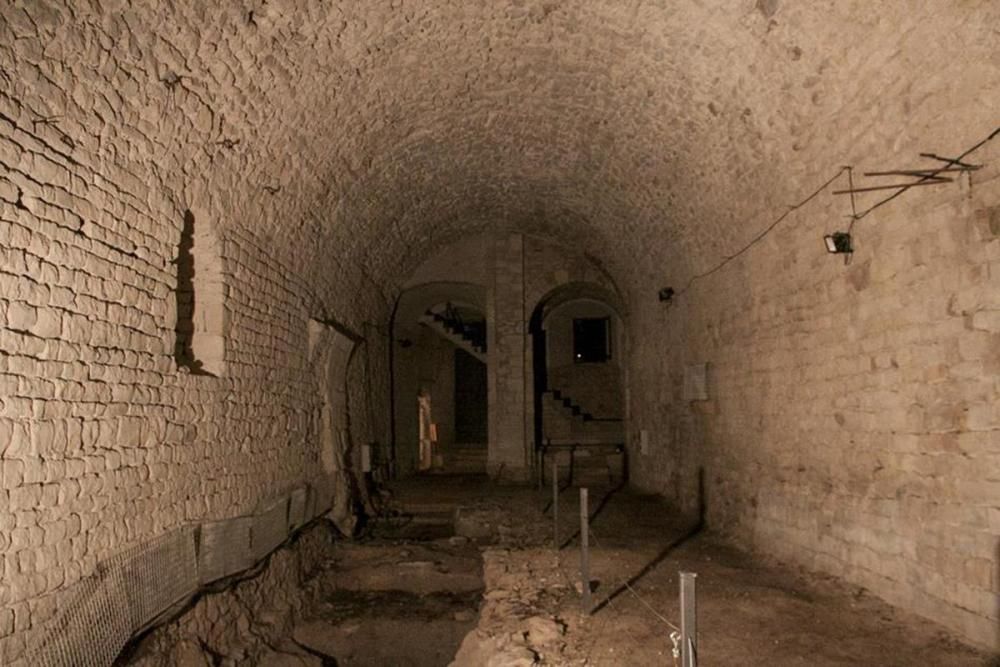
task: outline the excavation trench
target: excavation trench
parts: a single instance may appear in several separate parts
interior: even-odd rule
[[[408,512],[375,522],[365,540],[335,544],[316,581],[318,594],[295,627],[292,635],[295,643],[327,665],[392,665],[400,667],[439,667],[450,663],[466,634],[476,627],[483,590],[482,562],[476,541],[454,534],[454,512],[437,509]]]
[[[333,539],[332,529],[319,520],[274,554],[260,573],[200,599],[186,615],[152,633],[130,664],[145,667],[223,667],[422,666],[481,667],[485,665],[651,665],[672,663],[670,632],[679,620],[678,571],[698,573],[699,654],[706,664],[842,665],[851,664],[964,666],[995,664],[987,654],[960,643],[931,622],[896,610],[856,587],[733,548],[710,531],[692,531],[692,520],[661,499],[614,486],[590,488],[590,573],[595,597],[590,613],[583,613],[579,592],[579,492],[570,486],[560,493],[560,548],[552,544],[551,496],[532,488],[498,486],[481,477],[417,478],[394,483],[390,510],[360,540]]]

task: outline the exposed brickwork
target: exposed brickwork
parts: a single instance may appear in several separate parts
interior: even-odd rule
[[[614,281],[629,298],[629,413],[652,434],[651,453],[635,467],[638,482],[691,501],[695,468],[706,467],[710,520],[745,540],[848,578],[982,641],[996,641],[997,623],[997,322],[998,230],[995,168],[965,184],[922,188],[859,225],[859,251],[849,269],[820,253],[819,234],[844,225],[845,201],[824,202],[797,215],[752,253],[664,310],[655,292],[711,265],[842,163],[869,168],[911,166],[920,150],[958,151],[995,127],[1000,82],[995,30],[1000,9],[992,0],[956,3],[728,2],[431,2],[103,3],[21,0],[0,7],[0,659],[17,652],[21,635],[56,606],[57,593],[89,573],[101,558],[187,522],[240,514],[319,469],[318,388],[307,358],[308,319],[335,320],[368,338],[362,360],[347,372],[368,406],[350,396],[352,437],[386,440],[387,317],[398,288],[435,248],[479,232],[528,232],[572,244],[594,280]],[[225,371],[217,378],[183,373],[175,362],[177,250],[186,209],[215,227],[225,288]],[[679,402],[682,363],[711,362],[714,399],[690,409]],[[519,288],[528,307],[571,276],[536,273],[528,246]],[[975,159],[995,164],[996,148]]]
[[[1000,411],[1000,335],[996,315],[1000,308],[1000,241],[989,233],[983,206],[1000,198],[999,146],[978,157],[994,165],[960,184],[926,188],[857,225],[858,250],[850,267],[823,252],[814,229],[791,228],[732,268],[698,287],[669,309],[639,308],[637,351],[632,369],[633,427],[651,430],[650,455],[634,452],[634,478],[641,486],[666,492],[694,508],[698,468],[704,469],[709,522],[747,545],[842,576],[898,604],[924,614],[986,645],[997,644],[1000,564]],[[683,364],[704,361],[710,364],[709,401],[685,404],[682,398]],[[828,196],[799,218],[835,219],[843,204]]]

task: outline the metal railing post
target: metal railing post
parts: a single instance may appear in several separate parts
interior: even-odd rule
[[[681,667],[697,667],[697,642],[696,573],[688,572],[680,572],[680,598],[681,620]]]
[[[591,608],[590,575],[589,530],[588,489],[584,487],[580,489],[580,531],[581,537],[580,541],[581,549],[581,590],[582,596],[581,600],[583,615],[589,615]]]
[[[553,517],[553,534],[554,538],[553,545],[557,551],[559,548],[559,518],[558,514],[559,494],[558,465],[557,461],[553,459],[552,472],[552,489],[553,499],[552,503]]]

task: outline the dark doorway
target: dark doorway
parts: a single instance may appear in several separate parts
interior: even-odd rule
[[[547,367],[547,345],[545,332],[541,325],[543,310],[540,306],[534,312],[529,324],[529,330],[532,340],[533,391],[534,415],[534,445],[536,449],[540,448],[543,432],[543,407],[542,396],[548,390]]]
[[[455,444],[486,444],[488,440],[487,366],[463,349],[455,349]]]

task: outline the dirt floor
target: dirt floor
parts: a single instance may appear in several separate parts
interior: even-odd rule
[[[376,587],[399,586],[401,579],[426,580],[416,596],[451,594],[446,600],[415,600],[412,615],[402,606],[388,616],[410,619],[412,626],[395,628],[399,657],[432,640],[442,647],[432,660],[386,662],[344,659],[336,664],[395,665],[448,664],[441,656],[456,646],[458,632],[473,626],[451,664],[457,667],[539,665],[674,665],[670,635],[678,624],[678,571],[696,571],[698,588],[699,662],[704,665],[931,665],[935,666],[998,665],[996,658],[963,644],[932,623],[893,608],[862,591],[832,579],[763,561],[720,543],[709,531],[693,533],[691,524],[676,517],[661,500],[624,490],[591,489],[591,578],[595,587],[592,614],[583,616],[579,603],[578,490],[569,487],[560,495],[561,549],[553,549],[549,494],[522,487],[496,487],[483,477],[434,477],[408,479],[393,485],[387,513],[364,542],[349,549],[403,549],[405,558],[427,563],[391,568],[395,573],[383,574],[374,555],[367,559],[371,570],[357,587],[386,576],[393,583],[379,582]],[[467,559],[477,546],[482,553],[483,579],[478,621],[461,612],[477,608],[470,596],[477,596]],[[439,611],[436,617],[464,621],[436,631],[442,640],[423,633],[419,621],[428,604]],[[336,622],[356,624],[360,635],[367,621],[394,607],[375,595],[366,611]],[[355,577],[339,568],[337,589]],[[417,553],[421,538],[430,538],[433,551]],[[368,630],[368,643],[383,641],[377,630]],[[461,585],[452,585],[449,574],[462,572]],[[344,616],[332,597],[330,614]],[[444,538],[452,525],[460,536]]]
[[[706,531],[696,531],[661,500],[622,489],[590,488],[592,609],[584,615],[580,602],[578,489],[566,488],[560,495],[560,549],[554,549],[550,491],[492,484],[483,476],[434,476],[397,481],[381,494],[380,515],[366,525],[358,539],[345,540],[321,520],[271,557],[269,566],[198,598],[186,613],[134,642],[119,662],[140,667],[529,667],[549,665],[636,667],[676,667],[671,636],[679,624],[678,571],[697,573],[699,664],[714,666],[815,666],[912,667],[1000,666],[999,660],[956,640],[936,624],[890,607],[859,588],[737,551]]]
[[[441,533],[451,533],[451,519],[416,520],[410,516],[387,518],[375,526],[362,542],[341,542],[332,547],[329,560],[309,585],[318,587],[317,602],[307,610],[293,632],[293,641],[329,665],[381,665],[397,667],[434,667],[449,664],[465,635],[475,628],[483,592],[482,563],[478,549],[469,539]]]

